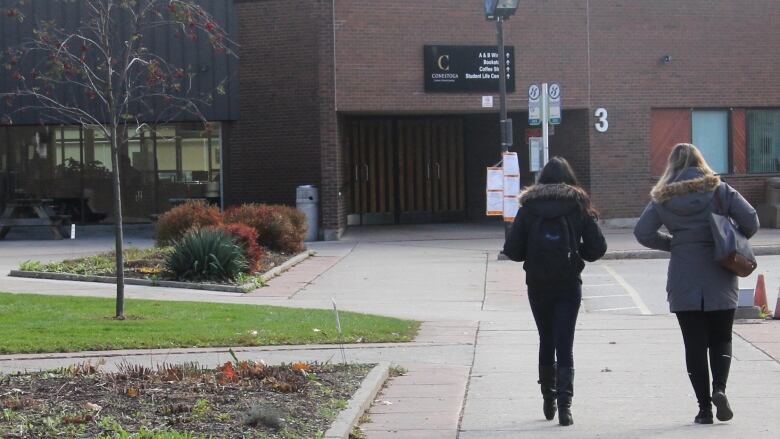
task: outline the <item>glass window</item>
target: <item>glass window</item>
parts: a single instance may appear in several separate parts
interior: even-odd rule
[[[780,110],[748,110],[746,114],[747,136],[748,144],[747,148],[748,166],[748,172],[755,173],[761,173],[780,172]]]
[[[698,111],[692,112],[692,143],[698,147],[702,152],[705,158],[714,171],[718,173],[729,173],[729,161],[728,157],[729,151],[729,130],[728,126],[729,120],[729,115],[727,110],[712,110]]]
[[[80,128],[76,127],[62,127],[55,129],[56,143],[56,163],[59,165],[69,165],[73,162],[77,163],[81,163],[81,135]]]
[[[210,163],[209,144],[209,139],[203,136],[202,130],[188,129],[179,129],[178,133],[181,139],[182,172],[186,181],[201,182],[209,180]]]
[[[156,148],[157,168],[160,181],[161,180],[176,181],[178,173],[176,139],[175,127],[159,127],[156,131]]]

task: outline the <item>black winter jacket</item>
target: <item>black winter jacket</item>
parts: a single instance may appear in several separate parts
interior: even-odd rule
[[[595,218],[586,212],[584,206],[588,205],[588,194],[578,187],[562,184],[540,185],[530,187],[521,194],[520,201],[521,205],[504,245],[503,253],[510,259],[517,262],[526,261],[526,249],[531,226],[538,217],[551,218],[566,216],[573,230],[575,242],[579,243],[579,256],[582,260],[590,262],[598,260],[606,253],[607,244]],[[562,283],[553,287],[549,285],[535,285],[526,276],[526,282],[530,291],[568,292],[582,284],[580,275],[585,263],[581,263],[577,275],[570,279],[562,279]]]

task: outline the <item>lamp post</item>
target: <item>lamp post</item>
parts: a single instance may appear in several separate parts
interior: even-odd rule
[[[503,22],[514,14],[518,6],[519,0],[484,0],[486,19],[490,21],[495,21],[497,29],[497,41],[499,56],[499,79],[500,123],[500,134],[502,154],[509,151],[509,149],[513,144],[513,131],[512,120],[508,118],[506,100],[506,57],[503,33]],[[511,225],[505,221],[505,237],[508,237]]]
[[[508,152],[509,148],[513,145],[513,133],[512,120],[508,118],[506,102],[506,58],[503,33],[503,22],[514,14],[518,6],[519,0],[484,0],[486,19],[496,22],[497,32],[497,42],[500,62],[499,75],[500,115],[500,131],[502,152]]]

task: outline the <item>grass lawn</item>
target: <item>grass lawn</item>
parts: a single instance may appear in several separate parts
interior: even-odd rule
[[[115,303],[114,299],[9,294],[0,292],[0,354],[18,353],[69,352],[89,350],[190,347],[224,347],[297,344],[337,343],[339,339],[333,311],[300,309],[266,306],[139,300],[126,300],[125,307],[127,320],[119,321],[113,319]],[[345,343],[374,342],[402,342],[412,340],[419,327],[419,322],[341,311],[340,317]]]

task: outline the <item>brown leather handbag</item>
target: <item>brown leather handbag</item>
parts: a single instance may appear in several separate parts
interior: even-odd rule
[[[747,277],[758,267],[752,247],[747,238],[722,207],[721,194],[721,187],[717,187],[713,198],[715,205],[710,217],[710,223],[715,245],[715,259],[724,268],[741,277]]]

